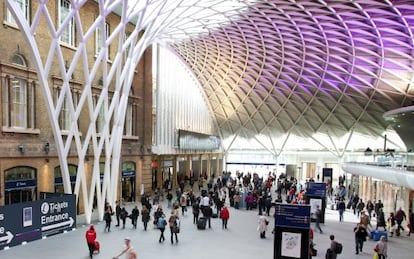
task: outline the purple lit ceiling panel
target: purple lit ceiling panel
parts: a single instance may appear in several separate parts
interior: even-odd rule
[[[409,105],[414,101],[414,1],[352,0],[331,1],[269,0],[265,1],[250,1],[251,7],[236,18],[229,16],[231,23],[216,30],[211,29],[209,34],[176,43],[173,48],[194,72],[205,92],[223,137],[232,135],[242,131],[244,135],[251,136],[262,133],[290,133],[306,136],[319,132],[340,136],[353,129],[363,134],[376,136],[390,125],[381,116],[386,111]]]

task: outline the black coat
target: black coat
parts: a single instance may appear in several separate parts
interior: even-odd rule
[[[131,213],[131,219],[133,220],[137,220],[137,219],[139,215],[139,210],[134,208]]]

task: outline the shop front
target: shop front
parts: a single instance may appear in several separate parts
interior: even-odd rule
[[[122,192],[122,197],[123,201],[128,202],[134,202],[135,200],[136,186],[136,166],[135,162],[123,162],[122,165],[121,179],[122,185],[121,184]]]
[[[35,168],[24,166],[19,166],[9,169],[5,170],[4,178],[5,186],[5,205],[31,201],[36,200],[37,196],[37,173]]]

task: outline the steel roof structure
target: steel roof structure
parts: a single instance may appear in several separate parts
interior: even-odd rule
[[[362,0],[307,1],[293,0],[271,0],[267,1],[229,1],[248,6],[235,14],[224,9],[215,9],[230,21],[217,28],[207,28],[208,32],[173,43],[172,48],[192,70],[200,83],[213,113],[222,137],[237,136],[252,138],[260,134],[271,137],[286,133],[306,137],[319,133],[324,133],[331,137],[340,137],[350,132],[355,132],[370,136],[380,136],[390,125],[382,116],[387,111],[412,104],[414,97],[414,31],[414,1]],[[175,30],[187,31],[184,27],[174,26]],[[211,21],[206,16],[202,21]]]
[[[198,79],[214,118],[221,137],[235,139],[239,137],[259,140],[259,136],[267,136],[272,143],[278,135],[285,134],[285,143],[290,135],[309,137],[324,145],[321,139],[314,138],[313,134],[325,134],[335,147],[334,139],[357,132],[368,136],[380,136],[391,124],[382,117],[385,112],[411,105],[414,97],[413,72],[414,36],[414,1],[400,0],[354,0],[314,1],[272,0],[264,1],[246,0],[96,0],[100,11],[91,25],[85,25],[79,11],[92,1],[84,0],[63,1],[66,7],[57,25],[52,1],[39,1],[34,4],[33,17],[29,19],[22,11],[26,7],[22,1],[6,0],[6,5],[25,38],[32,55],[44,101],[54,136],[62,172],[65,193],[82,193],[86,221],[90,223],[93,207],[93,197],[96,192],[99,215],[102,219],[105,199],[114,204],[118,188],[120,155],[128,98],[136,66],[144,51],[154,43],[163,43],[180,56]],[[104,34],[100,42],[102,47],[98,55],[88,60],[97,30],[105,31],[105,21],[114,11],[120,15],[119,23],[108,35]],[[81,66],[84,72],[79,75],[85,83],[79,101],[75,107],[70,89],[70,80],[76,66]],[[48,78],[52,66],[57,66],[62,77],[62,89],[54,103]],[[77,44],[71,47],[75,53],[68,61],[62,52],[61,36],[69,31],[76,32]],[[78,155],[78,166],[76,182],[72,191],[67,161],[73,141]],[[58,117],[66,100],[69,105],[68,111],[73,118],[67,136],[62,136]],[[96,106],[92,100],[92,86],[99,72],[104,74],[102,87]],[[93,174],[88,184],[84,163],[89,146],[93,147]],[[89,111],[89,126],[84,136],[80,133],[78,119],[83,108]],[[105,122],[99,137],[95,126],[102,107],[105,115]],[[101,190],[99,163],[101,156],[105,157],[104,179]],[[112,65],[108,63],[108,50],[111,45],[117,50]],[[50,46],[38,41],[40,36],[48,38]],[[128,37],[127,27],[130,23],[136,25]],[[114,86],[114,97],[108,98],[108,89]],[[40,49],[47,49],[47,56],[40,54]],[[268,151],[277,150],[274,145]]]

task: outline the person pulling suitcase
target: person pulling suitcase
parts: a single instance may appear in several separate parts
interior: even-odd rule
[[[86,230],[85,236],[89,250],[89,255],[91,259],[93,257],[93,253],[95,249],[96,233],[95,229],[93,224],[92,223],[87,231]]]

